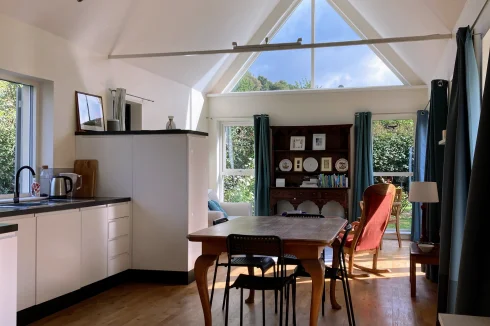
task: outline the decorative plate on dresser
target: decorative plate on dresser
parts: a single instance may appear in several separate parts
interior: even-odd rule
[[[283,159],[279,164],[279,168],[281,171],[290,172],[293,166],[292,162],[288,159]]]
[[[311,157],[309,157],[305,159],[303,163],[303,169],[308,172],[313,172],[317,170],[318,166],[318,162],[315,158]]]

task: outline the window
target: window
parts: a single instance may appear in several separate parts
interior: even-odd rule
[[[410,231],[412,218],[412,205],[408,200],[408,194],[412,173],[414,137],[414,119],[403,119],[397,120],[393,120],[373,120],[372,126],[373,140],[373,166],[375,183],[391,183],[398,188],[402,188],[402,208],[400,218],[400,229]],[[389,228],[395,227],[390,224]]]
[[[367,45],[357,46],[295,50],[263,52],[253,55],[249,68],[232,89],[232,92],[282,90],[320,88],[359,87],[398,85],[403,84],[388,66]],[[361,40],[360,36],[351,28],[331,5],[328,0],[302,0],[273,37],[270,43],[295,42],[300,36],[303,40],[303,44],[355,40]]]
[[[33,120],[33,106],[34,90],[33,86],[23,84],[0,79],[0,195],[14,194],[15,173],[18,168],[23,165],[33,165],[33,133],[34,127]],[[27,172],[21,175],[20,184],[22,193],[28,193],[30,188],[31,181],[31,176]]]
[[[254,203],[254,166],[255,162],[254,147],[254,128],[251,121],[245,121],[241,122],[223,122],[221,130],[221,195],[225,202],[245,202]]]

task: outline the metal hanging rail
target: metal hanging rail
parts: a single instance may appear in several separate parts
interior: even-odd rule
[[[141,97],[133,95],[126,93],[126,96],[128,96],[140,99],[144,101],[153,102],[154,104],[154,101],[150,99],[148,99]],[[109,89],[111,92],[112,93],[116,92],[116,90],[114,89]]]
[[[132,54],[117,54],[108,56],[109,59],[151,58],[156,57],[190,56],[200,55],[223,54],[258,52],[276,51],[287,50],[306,49],[321,48],[366,45],[396,43],[411,42],[435,40],[444,40],[452,38],[452,34],[430,34],[430,35],[384,38],[348,41],[302,44],[299,40],[295,43],[262,44],[254,45],[237,46],[235,42],[232,49],[208,50],[188,51],[170,52],[154,53]]]

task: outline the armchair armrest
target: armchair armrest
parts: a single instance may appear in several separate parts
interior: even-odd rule
[[[224,216],[223,212],[219,211],[208,211],[208,227],[213,226],[213,221],[222,218],[224,218]]]
[[[252,205],[249,203],[242,202],[238,203],[222,202],[220,202],[221,207],[224,209],[229,216],[251,216],[252,214]]]

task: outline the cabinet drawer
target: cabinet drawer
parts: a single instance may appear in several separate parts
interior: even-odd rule
[[[109,259],[124,253],[129,253],[130,249],[129,237],[130,236],[127,235],[120,237],[113,240],[109,241],[108,246],[108,255]]]
[[[108,276],[111,276],[121,272],[129,269],[130,267],[130,256],[128,253],[124,253],[109,260],[108,265]]]
[[[129,217],[125,217],[123,218],[119,218],[109,222],[109,240],[111,240],[124,235],[128,235],[130,230],[130,222],[129,224],[130,219]]]
[[[130,216],[129,206],[130,206],[128,202],[124,203],[120,203],[111,205],[108,206],[108,220],[112,220],[117,218],[126,217]]]

